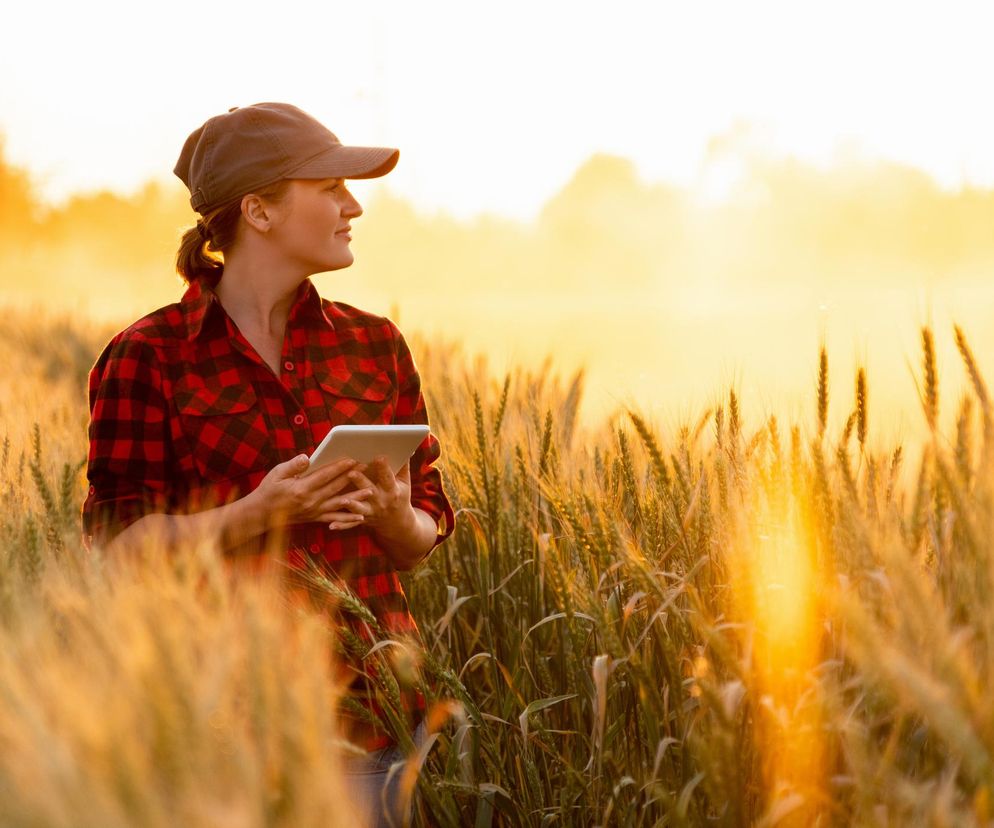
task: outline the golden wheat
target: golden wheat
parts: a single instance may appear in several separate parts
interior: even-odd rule
[[[582,374],[563,382],[550,368],[492,378],[483,361],[463,358],[456,346],[412,339],[444,452],[443,476],[459,516],[455,536],[404,581],[428,647],[417,654],[382,641],[369,656],[381,659],[385,723],[403,740],[400,718],[390,716],[401,683],[416,681],[430,700],[432,739],[403,769],[407,786],[417,785],[415,822],[422,825],[985,824],[990,820],[994,723],[986,697],[994,654],[994,503],[987,390],[961,330],[954,331],[973,397],[961,404],[953,438],[938,434],[938,386],[933,333],[923,330],[922,410],[933,435],[921,446],[876,448],[866,372],[856,372],[856,408],[839,433],[828,433],[828,353],[819,352],[813,423],[794,422],[774,412],[754,431],[742,419],[738,395],[665,437],[642,411],[625,411],[595,430],[579,426]],[[45,330],[7,315],[25,334],[0,341],[4,358],[31,361],[32,373],[2,379],[2,514],[0,518],[0,823],[14,825],[324,825],[341,815],[329,659],[332,634],[322,617],[289,610],[274,584],[231,583],[212,549],[196,549],[171,560],[153,553],[118,572],[80,550],[77,521],[85,446],[84,372],[107,332],[52,319]],[[364,613],[364,606],[333,583],[314,578],[344,612]],[[79,342],[45,353],[45,342]]]

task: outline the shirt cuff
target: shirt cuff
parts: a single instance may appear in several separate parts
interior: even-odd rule
[[[455,519],[450,503],[443,496],[441,504],[437,498],[413,503],[415,507],[427,513],[435,521],[437,534],[434,542],[431,548],[433,549],[451,535],[455,525]]]

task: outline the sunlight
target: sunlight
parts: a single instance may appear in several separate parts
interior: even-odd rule
[[[730,200],[747,175],[745,164],[741,158],[726,155],[721,157],[710,159],[703,165],[697,181],[692,191],[695,204],[704,207],[715,207]]]
[[[821,589],[815,568],[809,532],[802,526],[801,504],[791,506],[776,493],[766,502],[757,503],[753,530],[736,556],[735,583],[739,606],[749,624],[749,642],[758,710],[754,723],[758,743],[763,746],[762,762],[769,813],[789,806],[810,823],[821,807],[816,792],[824,789],[823,747],[820,735],[820,721],[823,714],[817,693],[812,692],[817,683],[814,671],[821,659],[820,644],[821,610],[818,599]]]

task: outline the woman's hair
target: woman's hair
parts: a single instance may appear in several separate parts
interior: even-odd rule
[[[189,284],[197,280],[203,280],[212,287],[220,281],[223,271],[223,255],[235,242],[241,211],[241,201],[244,196],[239,197],[211,210],[198,220],[195,226],[186,230],[182,237],[176,260],[177,273]],[[290,179],[283,179],[251,192],[274,203],[282,202],[289,190]]]

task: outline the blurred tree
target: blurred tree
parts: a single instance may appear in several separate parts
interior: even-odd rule
[[[27,172],[8,163],[5,156],[5,140],[0,134],[0,245],[4,248],[20,248],[29,246],[36,238],[39,226],[39,208],[35,197],[31,180]]]
[[[613,289],[644,289],[664,279],[675,253],[687,245],[687,206],[680,191],[663,185],[648,186],[639,179],[635,166],[628,158],[596,153],[579,167],[573,177],[544,207],[539,217],[538,230],[541,239],[546,272],[551,276],[550,285],[575,290],[604,288],[607,284]]]

